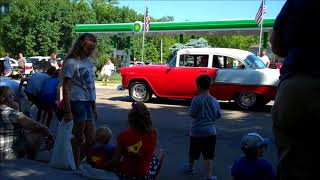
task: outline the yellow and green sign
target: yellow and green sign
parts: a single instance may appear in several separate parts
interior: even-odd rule
[[[135,21],[133,24],[133,31],[136,33],[141,32],[143,27],[143,23],[140,21]]]

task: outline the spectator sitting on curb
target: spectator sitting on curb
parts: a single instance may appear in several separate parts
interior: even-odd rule
[[[26,154],[28,158],[34,159],[39,146],[41,137],[46,136],[50,139],[53,137],[51,133],[48,128],[37,122],[29,118],[22,113],[13,109],[9,106],[13,101],[13,93],[9,87],[0,87],[0,160],[13,159],[24,157]],[[23,130],[29,130],[29,133],[23,133]]]
[[[27,96],[24,91],[24,87],[22,87],[21,91],[19,88],[19,82],[8,78],[9,77],[0,77],[0,86],[5,86],[10,88],[10,89],[14,94],[14,101],[17,103],[18,107],[15,107],[13,108],[22,112],[26,115],[30,117],[30,113],[31,105],[29,101],[28,100]]]
[[[115,145],[114,145],[110,143],[112,136],[112,132],[110,128],[106,127],[101,127],[96,130],[96,139],[95,137],[96,144],[88,149],[87,162],[91,165],[96,168],[103,169],[104,164],[108,162],[109,161],[111,161],[114,154],[115,149]]]
[[[115,153],[111,162],[106,163],[105,169],[110,170],[114,170],[120,179],[139,179],[144,180],[155,179],[159,174],[162,164],[164,157],[163,151],[159,153],[159,158],[153,155],[156,147],[157,141],[157,132],[152,126],[151,116],[150,112],[144,104],[140,103],[134,102],[128,116],[129,129],[121,132],[117,139],[117,144],[116,148]]]

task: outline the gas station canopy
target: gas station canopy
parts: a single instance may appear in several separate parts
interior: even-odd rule
[[[150,22],[150,31],[145,35],[148,36],[171,35],[179,34],[202,35],[227,34],[259,34],[261,28],[256,24],[255,20],[250,20],[230,20],[208,21],[203,21],[193,22],[189,21],[183,22]],[[119,23],[115,24],[80,24],[75,26],[74,29],[77,33],[84,33],[88,32],[90,33],[122,36],[141,36],[141,32],[134,32],[133,28],[135,23]],[[264,19],[263,26],[263,32],[270,32],[272,28],[275,19]]]

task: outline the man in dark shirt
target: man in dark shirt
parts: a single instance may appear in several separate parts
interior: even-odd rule
[[[315,147],[313,137],[317,136],[316,132],[319,127],[315,125],[320,121],[320,69],[320,61],[314,52],[318,52],[320,39],[318,33],[318,29],[315,24],[320,16],[320,2],[317,0],[287,0],[275,22],[271,39],[272,51],[279,56],[285,58],[280,75],[280,82],[276,99],[272,109],[273,125],[273,129],[279,157],[278,174],[281,180],[312,179],[316,178],[314,160],[317,159],[319,149]]]

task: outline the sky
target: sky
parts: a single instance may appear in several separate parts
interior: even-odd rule
[[[150,16],[154,18],[160,18],[164,16],[173,16],[175,21],[179,22],[184,21],[207,21],[214,20],[237,19],[254,19],[257,11],[261,3],[260,0],[198,0],[147,0],[148,7]],[[280,11],[286,0],[266,0],[267,11],[264,18],[275,18]],[[135,10],[139,13],[144,14],[145,0],[119,0],[119,6],[127,6]]]

